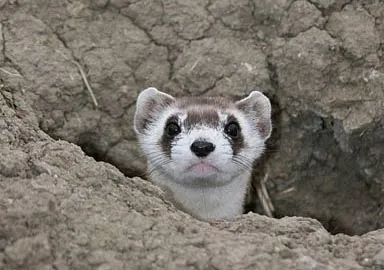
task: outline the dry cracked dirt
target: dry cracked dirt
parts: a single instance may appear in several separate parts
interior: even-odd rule
[[[77,269],[313,269],[384,269],[384,202],[384,3],[380,0],[157,0],[0,0],[0,269],[62,270]],[[150,85],[174,95],[222,95],[234,98],[244,97],[252,89],[261,87],[273,102],[274,131],[265,155],[256,167],[255,181],[267,174],[267,186],[275,206],[277,220],[251,212],[234,220],[210,224],[196,220],[174,208],[163,196],[161,191],[142,178],[146,163],[136,144],[132,128],[132,117],[136,97],[140,90]],[[259,202],[253,197],[249,208],[261,214]],[[94,93],[98,107],[88,92],[82,71]]]

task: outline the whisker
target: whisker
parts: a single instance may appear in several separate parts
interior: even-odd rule
[[[148,171],[148,175],[150,176],[157,170],[163,166],[168,164],[172,162],[173,161],[168,161],[170,160],[163,162],[162,162],[158,164],[153,165],[153,167]]]
[[[237,161],[234,161],[235,166],[239,167],[238,168],[247,170],[253,168],[247,164],[242,163]]]

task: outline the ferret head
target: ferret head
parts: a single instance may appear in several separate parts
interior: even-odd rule
[[[165,175],[168,180],[187,186],[213,186],[224,185],[246,171],[250,172],[253,162],[263,153],[265,140],[271,135],[271,106],[268,98],[258,91],[254,91],[247,97],[236,102],[232,102],[219,97],[201,97],[175,98],[154,88],[148,88],[139,94],[134,121],[134,127],[143,150],[147,157],[149,173],[156,172],[161,175]]]

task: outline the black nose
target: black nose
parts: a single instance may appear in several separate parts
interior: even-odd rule
[[[197,141],[193,142],[190,148],[193,153],[195,153],[196,156],[200,157],[204,157],[208,155],[209,153],[214,151],[215,147],[212,143],[204,141]]]

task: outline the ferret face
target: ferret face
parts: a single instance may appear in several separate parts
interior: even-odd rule
[[[234,103],[221,98],[194,97],[176,99],[153,88],[149,88],[143,91],[138,99],[135,120],[135,128],[142,148],[147,157],[149,173],[156,172],[167,176],[170,180],[186,186],[197,187],[224,185],[245,171],[250,171],[254,160],[262,154],[265,140],[269,137],[271,129],[270,116],[270,104],[268,99],[259,92],[254,92],[247,98]]]

